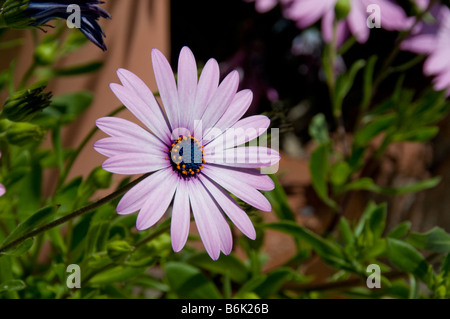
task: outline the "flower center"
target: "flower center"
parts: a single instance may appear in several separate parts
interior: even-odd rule
[[[197,139],[189,135],[190,136],[180,136],[177,140],[173,141],[173,143],[169,151],[169,156],[171,161],[172,167],[174,172],[178,173],[180,177],[187,178],[197,177],[198,179],[203,168],[203,164],[206,163],[203,157],[204,153],[203,148]]]

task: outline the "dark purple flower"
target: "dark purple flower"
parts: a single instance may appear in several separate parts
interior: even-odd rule
[[[25,12],[33,21],[32,26],[40,26],[44,25],[49,21],[56,18],[67,19],[72,13],[71,11],[67,12],[68,5],[77,5],[80,7],[81,19],[81,32],[92,42],[103,50],[106,51],[106,46],[103,40],[104,33],[97,21],[102,17],[110,19],[111,17],[109,13],[98,5],[104,2],[97,0],[57,0],[53,1],[31,0]]]

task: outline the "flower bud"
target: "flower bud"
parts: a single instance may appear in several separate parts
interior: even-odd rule
[[[6,140],[11,144],[19,146],[24,146],[31,143],[35,142],[39,142],[44,136],[45,132],[42,128],[36,125],[28,123],[14,123],[6,130]]]
[[[337,21],[345,19],[348,15],[351,9],[351,5],[350,0],[338,0],[335,7],[335,13]]]
[[[53,64],[57,58],[59,43],[58,39],[50,36],[44,39],[35,50],[34,55],[35,62],[39,65],[43,66],[47,66]]]
[[[5,103],[1,116],[15,122],[27,122],[33,119],[37,115],[44,109],[50,105],[51,101],[52,93],[42,93],[46,86],[41,86],[37,87],[35,86],[17,92],[10,96]]]
[[[109,242],[107,246],[107,253],[110,258],[114,261],[117,261],[122,259],[128,256],[134,249],[135,248],[128,243],[129,242],[123,241],[112,241],[114,242]]]
[[[33,24],[34,20],[25,13],[26,9],[28,8],[29,2],[28,0],[5,0],[0,9],[0,28],[5,27],[13,29],[25,29],[29,27]]]

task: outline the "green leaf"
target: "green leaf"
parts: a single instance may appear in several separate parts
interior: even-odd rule
[[[25,217],[29,216],[39,209],[41,207],[42,181],[42,177],[43,171],[41,166],[38,160],[32,155],[30,161],[31,162],[30,169],[31,169],[30,173],[25,176],[21,181],[20,186],[20,200],[18,203],[18,210],[21,216],[21,221]]]
[[[341,74],[338,78],[336,82],[336,88],[334,102],[334,114],[339,117],[341,113],[342,104],[344,99],[348,94],[353,86],[354,80],[357,74],[366,64],[365,60],[360,59],[355,62],[351,67],[349,72]]]
[[[439,132],[439,127],[435,126],[430,126],[432,127],[420,127],[410,131],[397,133],[393,135],[393,141],[396,142],[402,141],[417,142],[425,142],[430,140],[436,136]]]
[[[113,241],[108,243],[107,246],[107,253],[111,260],[118,260],[129,255],[134,249],[134,247],[130,245],[127,241],[121,240],[116,240],[118,241]]]
[[[59,69],[54,69],[53,71],[53,75],[56,76],[73,76],[80,75],[97,71],[103,66],[103,62],[99,61],[95,61],[86,64],[68,67],[68,68]]]
[[[446,253],[450,252],[450,234],[446,233],[442,228],[436,227],[428,232],[423,234],[417,233],[411,233],[408,235],[407,242],[419,249],[436,252],[441,252]]]
[[[375,238],[379,238],[381,237],[386,225],[387,210],[387,206],[384,202],[384,204],[379,205],[372,213],[368,221],[368,226],[370,230],[374,237]]]
[[[367,205],[364,211],[361,216],[359,221],[355,228],[354,232],[356,237],[360,237],[363,232],[365,228],[365,226],[370,217],[377,208],[378,207],[375,203],[371,201]]]
[[[51,105],[42,111],[33,121],[34,123],[47,128],[71,123],[75,120],[92,104],[93,98],[93,94],[87,91],[81,91],[54,97]]]
[[[414,247],[407,243],[396,239],[388,238],[387,241],[387,254],[389,259],[392,264],[400,270],[413,274],[422,280],[426,282],[429,266],[424,258]]]
[[[362,110],[361,112],[365,111],[369,105],[372,96],[373,80],[374,69],[378,58],[377,55],[372,55],[369,59],[366,66],[364,71],[363,90],[363,97],[361,105]]]
[[[100,251],[103,249],[99,249],[100,243],[103,242],[102,238],[106,237],[109,229],[110,223],[107,219],[106,221],[100,221],[92,223],[87,234],[85,244],[86,244],[85,251],[85,255],[88,256],[92,255],[95,251]]]
[[[363,190],[370,191],[376,193],[388,195],[401,195],[405,194],[414,193],[428,189],[433,188],[439,184],[441,180],[440,176],[434,178],[404,186],[394,188],[392,187],[383,187],[376,185],[374,181],[370,178],[362,178],[348,184],[344,187],[344,191],[357,190]]]
[[[47,233],[48,234],[50,239],[53,246],[58,248],[63,254],[66,254],[67,252],[67,248],[66,244],[60,231],[58,228],[52,228],[54,229],[50,229]]]
[[[351,172],[351,168],[347,162],[338,162],[331,167],[330,180],[333,185],[337,186],[341,186],[347,181],[350,176]]]
[[[264,299],[268,298],[275,295],[286,281],[288,281],[292,276],[292,270],[285,268],[280,268],[268,274],[264,281],[260,285],[253,290],[259,296]]]
[[[410,229],[412,225],[411,222],[407,221],[404,222],[398,225],[392,230],[387,234],[387,237],[395,239],[400,239],[407,234]]]
[[[224,275],[228,275],[230,279],[238,283],[242,283],[246,281],[250,275],[249,271],[245,265],[237,258],[233,255],[225,255],[220,257],[220,262],[214,261],[210,258],[208,254],[204,253],[200,253],[193,256],[188,259],[187,262],[199,268],[203,269],[219,274]]]
[[[3,246],[17,239],[41,225],[55,215],[56,211],[57,211],[57,207],[53,206],[49,206],[42,209],[35,213],[22,223],[18,225],[4,241],[1,246]]]
[[[127,281],[140,275],[147,269],[145,268],[131,268],[120,266],[114,268],[100,273],[94,276],[89,282],[93,285],[105,285],[114,283]]]
[[[9,280],[11,281],[4,282],[0,284],[0,293],[6,292],[19,291],[25,289],[26,287],[25,283],[21,280]]]
[[[329,144],[322,144],[312,153],[310,161],[310,170],[312,181],[312,185],[318,196],[322,201],[333,209],[337,209],[337,204],[329,197],[328,192],[327,178],[329,169]]]
[[[448,254],[447,254],[441,266],[441,268],[440,270],[444,277],[448,277],[450,274],[450,253]]]
[[[265,281],[267,279],[267,275],[263,274],[259,275],[257,275],[252,278],[243,284],[239,291],[236,293],[235,297],[238,298],[242,298],[240,297],[246,295],[249,293],[253,292],[256,288],[261,286]]]
[[[349,224],[347,219],[343,217],[342,216],[339,220],[338,226],[340,231],[340,233],[345,244],[353,244],[355,241],[355,237],[353,232]]]
[[[364,146],[371,142],[373,139],[384,131],[390,128],[395,123],[396,119],[396,114],[387,114],[378,117],[365,126],[355,134],[355,138],[354,143],[359,146]]]
[[[199,269],[187,264],[179,262],[170,262],[165,265],[166,276],[172,289],[181,299],[220,299],[222,298],[220,293],[216,286],[207,278],[203,275]]]
[[[320,113],[313,117],[313,118],[309,127],[309,133],[310,135],[317,143],[322,144],[328,143],[330,140],[326,119],[324,115]]]
[[[282,185],[280,183],[278,179],[274,174],[269,177],[271,177],[274,182],[275,186],[274,190],[270,191],[264,193],[267,199],[268,199],[272,206],[273,211],[276,213],[277,217],[281,220],[289,220],[294,221],[295,217],[294,213],[291,209],[289,204],[287,200],[287,196]]]
[[[323,238],[319,236],[299,225],[293,222],[287,221],[282,221],[282,222],[267,224],[263,225],[263,228],[279,231],[294,237],[309,244],[319,256],[321,256],[324,261],[338,268],[347,268],[348,264],[342,249],[332,241]]]
[[[24,241],[11,249],[4,252],[0,254],[1,255],[3,254],[8,256],[17,257],[22,255],[28,251],[33,246],[34,242],[34,238],[29,238]]]

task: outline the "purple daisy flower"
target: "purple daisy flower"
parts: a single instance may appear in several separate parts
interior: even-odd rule
[[[138,230],[148,229],[160,220],[173,200],[171,235],[173,250],[178,252],[184,247],[189,233],[191,209],[204,246],[212,259],[217,260],[222,252],[228,255],[232,249],[232,234],[225,215],[249,238],[255,239],[256,233],[250,219],[229,193],[262,211],[271,211],[271,204],[259,191],[268,191],[274,189],[274,183],[267,175],[263,175],[258,168],[271,166],[279,162],[280,156],[276,151],[259,146],[237,147],[259,136],[269,128],[270,120],[264,116],[253,116],[240,120],[251,104],[252,92],[248,90],[238,91],[239,75],[234,70],[219,84],[219,66],[215,59],[210,59],[206,64],[198,80],[195,57],[189,48],[185,47],[180,51],[177,83],[169,63],[162,53],[154,48],[152,52],[153,67],[164,110],[160,106],[148,87],[135,74],[120,68],[117,73],[123,85],[111,84],[111,88],[120,101],[143,123],[146,128],[120,118],[100,118],[96,123],[101,130],[111,136],[95,143],[94,148],[100,153],[110,158],[103,163],[103,169],[113,173],[127,175],[153,173],[125,194],[117,206],[117,213],[124,215],[139,211],[136,226]],[[235,130],[245,131],[244,135],[235,136]]]
[[[4,195],[6,191],[5,187],[1,184],[0,185],[0,197]],[[0,159],[2,155],[0,151]]]
[[[382,22],[381,28],[391,31],[399,31],[408,29],[413,23],[412,19],[407,16],[401,7],[394,2],[389,0],[350,0],[350,11],[345,19],[338,22],[337,29],[337,42],[339,46],[347,39],[350,34],[353,34],[359,43],[364,43],[368,40],[370,33],[370,29],[367,25],[367,20],[369,13],[367,12],[369,5],[378,5],[381,11]],[[284,13],[287,18],[296,21],[298,28],[305,28],[310,26],[322,18],[322,31],[325,42],[331,42],[333,31],[333,25],[335,18],[335,7],[338,0],[293,0],[291,4],[285,8]]]
[[[422,21],[415,29],[413,34],[407,39],[402,42],[401,47],[404,50],[413,52],[419,54],[424,54],[428,56],[424,64],[423,71],[426,76],[435,76],[434,81],[434,87],[437,91],[446,89],[447,96],[450,96],[450,61],[448,58],[450,54],[450,10],[446,5],[435,4],[430,11],[435,20],[427,22]],[[415,1],[422,10],[427,9],[429,1]]]

